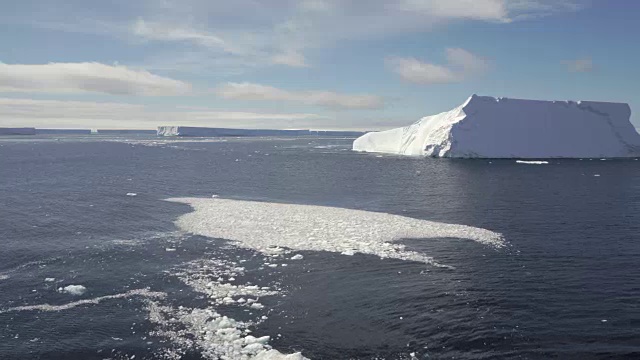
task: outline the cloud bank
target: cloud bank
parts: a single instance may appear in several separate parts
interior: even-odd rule
[[[441,65],[424,62],[412,57],[392,57],[387,60],[387,64],[393,72],[400,76],[403,80],[414,83],[421,84],[441,84],[461,82],[471,77],[482,75],[489,70],[489,62],[485,59],[466,50],[459,48],[447,48],[446,53],[447,65]]]
[[[148,106],[135,104],[106,102],[47,100],[0,98],[0,127],[28,126],[37,127],[80,128],[138,128],[155,129],[157,125],[167,124],[199,126],[263,128],[267,127],[280,128],[291,128],[303,124],[319,126],[334,126],[331,119],[317,114],[309,113],[281,113],[238,111],[226,111],[215,109]]]
[[[133,70],[123,66],[112,66],[94,62],[85,62],[83,63],[53,63],[37,65],[9,64],[0,63],[0,92],[35,92],[58,93],[100,93],[114,95],[168,96],[188,94],[191,90],[191,85],[185,82],[160,76],[141,70]]]
[[[289,91],[269,86],[245,82],[239,83],[229,82],[218,87],[216,90],[217,95],[225,99],[246,100],[260,100],[296,102],[311,105],[315,105],[332,109],[381,109],[385,103],[381,97],[373,95],[357,95],[343,94],[327,91]]]

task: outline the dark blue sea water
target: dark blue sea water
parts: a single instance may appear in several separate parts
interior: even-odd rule
[[[157,141],[152,137],[38,137],[0,138],[0,359],[106,359],[207,358],[200,345],[186,341],[195,335],[168,336],[150,314],[149,301],[172,308],[211,309],[240,321],[250,313],[236,307],[212,305],[205,295],[184,281],[185,272],[195,273],[200,260],[241,261],[246,270],[242,279],[261,286],[278,286],[280,294],[259,299],[265,308],[250,315],[267,317],[249,328],[255,336],[271,335],[270,345],[284,353],[299,351],[310,359],[575,359],[640,359],[640,161],[551,160],[549,165],[524,165],[511,160],[460,160],[405,158],[352,153],[349,139],[227,139],[223,141]],[[360,209],[488,229],[503,234],[509,246],[499,250],[466,240],[438,239],[405,240],[411,249],[425,253],[453,268],[439,268],[420,263],[361,255],[348,256],[329,252],[302,252],[304,260],[288,262],[288,267],[265,268],[263,255],[216,240],[181,232],[173,222],[191,209],[187,205],[164,201],[173,197],[208,197],[215,193],[223,198]],[[133,290],[167,294],[160,299],[124,294]],[[80,296],[57,290],[72,284],[87,288]],[[44,304],[53,306],[31,309],[19,307]]]

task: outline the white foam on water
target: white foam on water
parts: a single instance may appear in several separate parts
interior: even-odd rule
[[[547,161],[534,161],[520,160],[516,160],[516,163],[523,164],[541,165],[545,164],[549,164],[549,162]]]
[[[126,196],[134,197],[137,196],[137,193],[129,192],[130,193],[126,193]]]
[[[175,198],[167,200],[188,204],[195,210],[178,218],[175,224],[182,230],[200,235],[234,241],[239,246],[267,253],[274,247],[284,247],[294,250],[328,251],[345,254],[359,253],[376,255],[382,258],[392,258],[415,261],[438,265],[432,258],[421,253],[407,250],[404,245],[393,241],[401,239],[448,238],[467,239],[494,247],[502,247],[506,244],[501,234],[484,229],[462,225],[435,222],[382,213],[330,207],[221,199],[189,198]]]
[[[106,300],[128,298],[138,296],[149,298],[162,298],[166,296],[166,293],[157,292],[153,292],[147,289],[136,289],[123,293],[98,297],[91,299],[86,299],[60,305],[56,305],[44,304],[21,306],[0,310],[1,313],[24,311],[33,311],[56,312],[73,308],[84,305],[94,305]]]
[[[0,280],[4,280],[9,279],[9,275],[4,274],[0,274]]]

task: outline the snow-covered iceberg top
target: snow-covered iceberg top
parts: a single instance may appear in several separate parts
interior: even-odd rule
[[[628,104],[585,101],[544,101],[500,98],[472,95],[466,102],[452,110],[423,118],[409,126],[385,131],[368,133],[356,139],[353,144],[353,150],[358,151],[420,156],[463,158],[570,158],[595,157],[629,157],[640,156],[640,136],[630,122],[631,111]]]

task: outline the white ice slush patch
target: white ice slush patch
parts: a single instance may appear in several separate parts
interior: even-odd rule
[[[174,198],[167,200],[191,205],[194,211],[179,217],[176,223],[179,228],[195,234],[234,241],[240,246],[268,253],[269,247],[277,246],[298,250],[325,251],[347,254],[359,253],[376,255],[382,258],[394,258],[435,264],[433,259],[423,254],[405,249],[405,245],[393,242],[400,239],[445,238],[469,239],[489,246],[500,247],[504,246],[504,240],[501,234],[484,229],[462,225],[448,224],[411,218],[383,213],[330,207],[219,199],[189,198]]]

